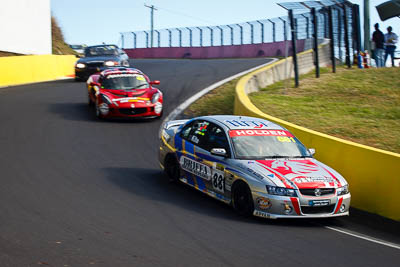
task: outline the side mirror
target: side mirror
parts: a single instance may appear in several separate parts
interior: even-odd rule
[[[308,150],[311,155],[314,156],[315,152],[316,152],[314,148],[309,148]]]
[[[225,149],[223,148],[214,148],[212,149],[211,150],[211,154],[214,155],[218,156],[227,157],[227,153]]]
[[[158,80],[154,80],[156,81],[150,81],[150,85],[159,85],[160,83],[160,81]]]

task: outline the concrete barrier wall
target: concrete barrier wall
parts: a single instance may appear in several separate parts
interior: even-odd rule
[[[69,77],[73,77],[74,73],[74,65],[77,59],[75,56],[67,55],[40,55],[36,56],[22,56],[0,57],[0,87],[7,86],[29,83],[40,82],[58,79],[69,76]]]
[[[296,125],[271,116],[262,112],[252,104],[247,94],[252,91],[258,86],[263,87],[268,84],[278,81],[282,78],[282,71],[285,71],[284,64],[288,65],[284,59],[273,64],[260,69],[241,78],[236,86],[234,112],[238,115],[243,115],[259,117],[275,122],[285,127],[291,131],[309,148],[316,148],[316,158],[332,167],[343,175],[349,183],[352,196],[352,206],[356,208],[380,215],[400,222],[400,154],[377,149],[341,139],[337,138]],[[306,72],[306,70],[312,68],[312,59],[312,51],[308,51],[300,54],[298,59],[302,62],[301,72]],[[324,57],[329,59],[329,46],[319,48]]]
[[[199,47],[171,47],[149,48],[124,49],[130,58],[191,58],[196,59],[219,58],[246,58],[261,57],[284,56],[287,48],[291,54],[291,41],[285,42],[266,43],[258,44],[234,45],[221,46]],[[303,51],[304,49],[306,40],[297,40],[297,51]]]

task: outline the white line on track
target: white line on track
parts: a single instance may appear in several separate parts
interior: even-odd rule
[[[354,233],[340,229],[332,227],[326,226],[323,227],[337,232],[355,237],[361,239],[375,243],[393,248],[398,249],[400,250],[400,245],[395,244],[390,242],[379,240],[375,238],[370,237],[356,233]]]
[[[161,127],[163,127],[164,123],[170,120],[173,120],[182,112],[189,106],[201,97],[209,92],[222,85],[230,81],[253,71],[257,69],[273,63],[279,59],[273,59],[272,61],[255,67],[232,76],[224,79],[205,88],[188,99],[182,103],[171,112],[162,122]],[[400,250],[400,245],[395,244],[390,242],[380,240],[370,237],[356,233],[354,233],[340,229],[332,227],[326,226],[322,226],[325,228],[334,231],[361,239]]]

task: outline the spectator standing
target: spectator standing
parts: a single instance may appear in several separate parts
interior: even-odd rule
[[[385,48],[384,50],[385,37],[383,33],[379,29],[379,24],[377,23],[373,26],[375,27],[375,31],[374,31],[372,36],[372,40],[374,43],[374,57],[376,64],[377,68],[384,67],[384,54]]]
[[[385,57],[384,61],[386,65],[386,61],[389,55],[391,56],[392,66],[393,68],[394,66],[394,54],[396,47],[395,43],[396,44],[398,40],[398,36],[394,33],[392,32],[392,28],[390,25],[387,29],[388,32],[385,35]]]

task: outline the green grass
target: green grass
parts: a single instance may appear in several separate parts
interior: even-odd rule
[[[336,74],[332,74],[328,68],[321,68],[321,77],[316,80],[314,73],[302,75],[299,88],[294,88],[292,80],[278,82],[255,93],[250,94],[250,99],[259,109],[268,114],[310,129],[348,140],[393,152],[400,153],[400,69],[396,68],[366,69],[347,69],[343,67],[339,67]],[[224,114],[233,114],[234,91],[238,78],[218,88],[204,96],[186,110],[184,115],[193,116]]]
[[[191,105],[185,110],[184,115],[192,117],[210,115],[233,114],[234,110],[234,93],[236,84],[240,78],[237,78],[221,86],[200,98],[200,99]]]
[[[285,88],[282,82],[264,88],[259,92],[250,94],[251,101],[261,110],[266,113],[301,126],[341,138],[382,149],[400,153],[400,69],[394,68],[370,69],[354,69],[338,68],[336,74],[325,72],[319,79],[309,76],[302,79],[299,88]]]

